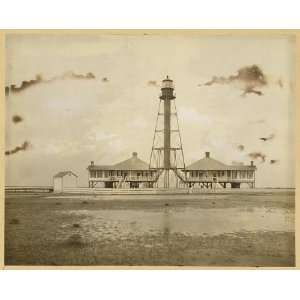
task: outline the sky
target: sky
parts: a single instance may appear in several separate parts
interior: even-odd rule
[[[157,33],[144,35],[64,34],[57,35],[33,34],[9,34],[6,40],[6,86],[11,87],[6,99],[6,185],[51,185],[53,175],[60,171],[71,170],[78,175],[80,186],[87,186],[87,167],[92,160],[97,164],[113,164],[131,157],[133,151],[138,153],[139,158],[149,162],[159,100],[160,84],[167,74],[174,81],[177,107],[186,165],[201,159],[208,150],[214,158],[230,165],[234,160],[248,165],[252,159],[257,167],[256,187],[295,187],[294,160],[295,40],[288,36],[210,36],[174,34],[162,35]],[[259,72],[254,79],[242,70],[253,71],[253,65]]]

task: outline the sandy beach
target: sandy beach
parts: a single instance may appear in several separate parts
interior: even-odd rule
[[[294,212],[295,206],[294,200],[295,194],[293,190],[272,190],[266,191],[258,191],[247,193],[168,195],[77,195],[67,194],[61,195],[49,194],[7,193],[5,212],[5,265],[78,265],[99,265],[108,266],[112,265],[129,266],[247,266],[251,267],[294,266],[295,260]]]

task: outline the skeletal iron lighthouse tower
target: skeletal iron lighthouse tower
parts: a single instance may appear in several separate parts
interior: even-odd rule
[[[184,183],[184,176],[181,170],[185,169],[184,157],[177,113],[176,107],[173,81],[167,76],[162,82],[161,92],[157,118],[156,123],[150,160],[150,169],[154,169],[164,175],[164,187],[169,189],[170,183],[170,169],[176,174],[176,186],[178,186],[178,178]]]

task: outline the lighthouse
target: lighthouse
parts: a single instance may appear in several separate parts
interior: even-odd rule
[[[175,99],[173,82],[168,76],[162,81],[161,94],[160,99],[163,100],[164,104],[164,166],[165,170],[169,170],[171,166],[170,160],[171,132],[171,101]]]
[[[183,175],[181,172],[185,167],[183,151],[178,118],[175,101],[174,85],[173,80],[166,76],[161,85],[161,93],[159,97],[160,102],[159,103],[158,113],[156,123],[150,160],[150,169],[155,169],[163,173],[164,179],[164,188],[170,188],[170,169],[174,172],[177,178],[182,179]],[[162,128],[158,127],[162,125]]]

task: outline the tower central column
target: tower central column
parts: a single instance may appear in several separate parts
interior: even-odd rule
[[[171,130],[170,132],[171,124],[171,103],[169,99],[167,97],[164,101],[164,168],[167,170],[171,169],[170,168],[170,154],[171,136]]]
[[[164,152],[164,164],[163,166],[165,171],[164,172],[164,186],[165,188],[169,188],[169,176],[171,165],[171,129],[171,101],[175,99],[174,92],[173,94],[174,90],[173,81],[167,76],[162,82],[161,94],[160,99],[164,101],[164,148],[163,146]]]

